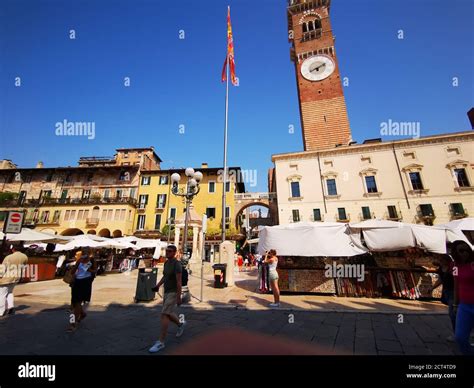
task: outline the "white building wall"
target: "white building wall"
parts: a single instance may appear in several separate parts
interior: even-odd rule
[[[396,206],[404,222],[420,223],[425,222],[417,216],[419,204],[431,204],[435,214],[434,224],[449,222],[453,218],[450,212],[450,203],[462,203],[467,214],[474,215],[474,175],[472,171],[474,164],[474,133],[470,131],[456,134],[450,134],[417,139],[338,148],[320,152],[303,152],[273,156],[278,201],[279,223],[284,224],[292,222],[292,209],[299,209],[300,221],[312,221],[313,209],[320,209],[324,221],[337,221],[337,208],[345,208],[351,222],[361,221],[362,206],[369,206],[374,218],[384,219],[388,218],[388,205]],[[464,168],[468,176],[470,187],[460,189],[451,171],[455,167]],[[408,176],[409,171],[420,172],[425,191],[414,192]],[[375,176],[378,191],[377,195],[367,194],[364,183],[364,174]],[[336,178],[338,197],[327,197],[325,178]],[[301,198],[291,198],[290,181],[300,181]],[[394,154],[394,148],[398,161],[398,166]]]

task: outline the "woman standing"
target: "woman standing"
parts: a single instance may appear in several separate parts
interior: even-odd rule
[[[280,293],[278,285],[279,276],[277,270],[278,258],[276,254],[276,250],[272,249],[268,251],[268,252],[265,258],[265,264],[268,264],[268,273],[270,284],[274,297],[274,303],[270,303],[270,307],[279,307],[280,303]]]
[[[71,308],[74,315],[74,318],[71,323],[69,331],[73,331],[77,328],[77,324],[87,316],[84,307],[85,304],[90,302],[92,289],[92,283],[96,273],[97,267],[92,255],[88,253],[80,251],[76,253],[76,261],[72,269],[72,273],[74,277],[74,281],[71,285]]]
[[[464,355],[474,355],[474,348],[470,343],[470,334],[474,327],[474,255],[470,246],[465,241],[455,241],[451,246],[451,254],[455,262],[455,266],[453,272],[455,284],[454,289],[454,302],[453,306],[456,313],[456,318],[455,339],[461,351]]]

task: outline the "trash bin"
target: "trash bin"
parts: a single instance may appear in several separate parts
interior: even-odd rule
[[[140,268],[139,270],[137,282],[136,292],[134,300],[136,303],[140,301],[152,301],[155,297],[155,292],[151,290],[157,284],[157,278],[158,268]]]
[[[226,270],[227,264],[215,264],[213,265],[214,275],[214,288],[223,288],[227,287],[226,276]]]

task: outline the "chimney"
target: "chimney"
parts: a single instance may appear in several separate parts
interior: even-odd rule
[[[41,161],[40,161],[36,164],[36,168],[43,168],[44,166],[43,162]]]
[[[208,167],[208,163],[207,162],[203,162],[201,165],[202,170],[203,169],[207,169]]]

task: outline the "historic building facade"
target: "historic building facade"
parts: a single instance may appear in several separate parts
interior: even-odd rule
[[[143,148],[119,149],[114,157],[81,157],[77,167],[65,167],[45,168],[41,162],[34,168],[18,168],[13,162],[5,160],[0,163],[0,212],[11,210],[23,210],[25,214],[25,225],[43,231],[65,235],[75,235],[85,233],[96,234],[106,237],[117,237],[134,232],[134,219],[137,205],[139,178],[140,172],[159,168],[161,160],[156,154],[154,148]]]
[[[137,210],[135,218],[135,226],[136,234],[145,236],[149,235],[154,236],[161,233],[166,236],[177,220],[183,218],[185,211],[185,206],[183,198],[172,194],[171,174],[176,173],[180,174],[182,178],[177,188],[184,191],[186,183],[184,169],[169,169],[167,170],[153,170],[142,172],[140,179]],[[201,215],[206,214],[208,218],[208,235],[220,235],[222,219],[222,204],[221,206],[223,188],[222,177],[223,168],[211,168],[204,162],[200,168],[194,168],[203,174],[203,178],[200,184],[200,191],[193,199],[192,204],[195,213]],[[235,205],[234,195],[245,191],[243,183],[240,183],[239,177],[240,167],[229,167],[229,180],[226,191],[226,222],[227,228],[235,233],[236,229],[233,221]],[[170,237],[174,239],[174,233]]]
[[[465,217],[474,212],[474,177],[472,171],[473,165],[474,133],[470,131],[415,139],[354,145],[325,150],[274,155],[272,159],[275,165],[275,180],[278,202],[278,212],[280,224],[303,221],[326,221],[357,222],[371,218],[385,219],[415,223],[434,224],[445,223],[453,219]]]
[[[438,224],[473,214],[474,192],[474,178],[472,170],[474,165],[474,133],[471,131],[392,141],[377,139],[368,140],[360,144],[352,140],[333,43],[333,35],[329,20],[330,0],[289,0],[288,10],[289,36],[292,43],[291,56],[295,64],[304,146],[304,152],[273,155],[274,169],[270,171],[269,192],[277,192],[278,220],[280,224],[304,221],[324,221],[357,222],[373,218],[403,221],[413,223]]]

